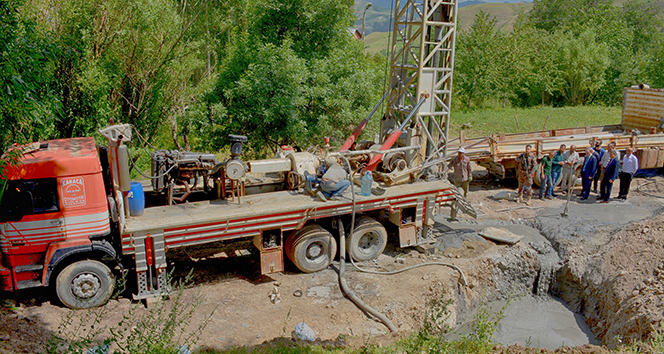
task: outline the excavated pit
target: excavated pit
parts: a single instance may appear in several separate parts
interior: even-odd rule
[[[553,349],[563,345],[601,344],[611,348],[632,340],[648,340],[664,319],[664,221],[662,200],[634,193],[627,202],[603,204],[574,200],[570,203],[568,217],[561,216],[563,203],[559,199],[549,203],[537,202],[540,207],[509,213],[500,220],[489,209],[500,209],[493,203],[484,208],[489,211],[476,220],[448,224],[455,228],[479,230],[490,226],[506,229],[523,236],[523,240],[514,246],[505,246],[481,259],[475,267],[490,273],[491,277],[474,279],[478,286],[460,302],[460,324],[472,318],[474,309],[488,301],[491,308],[499,310],[504,307],[506,299],[512,299],[495,334],[496,340],[505,345],[516,344]]]
[[[550,295],[556,281],[555,276],[564,265],[550,242],[533,227],[514,221],[496,221],[492,220],[473,223],[451,223],[437,226],[445,236],[436,246],[445,255],[453,258],[465,248],[477,248],[474,244],[486,242],[476,232],[489,227],[507,230],[523,239],[515,245],[498,247],[484,256],[471,270],[469,291],[459,297],[457,326],[447,338],[452,339],[472,331],[472,321],[480,306],[487,308],[492,315],[502,310],[505,317],[499,322],[494,336],[496,341],[504,345],[518,344],[550,349],[555,349],[563,345],[576,346],[599,343],[581,315],[573,312],[563,301]]]

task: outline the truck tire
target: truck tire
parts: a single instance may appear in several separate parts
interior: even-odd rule
[[[311,273],[325,269],[329,266],[336,255],[337,249],[337,243],[334,237],[327,230],[316,224],[312,224],[304,227],[286,241],[285,246],[285,250],[288,257],[294,264],[297,268],[306,273]]]
[[[366,261],[375,259],[382,254],[386,246],[388,238],[387,232],[383,225],[368,216],[363,216],[356,221],[353,235],[346,239],[346,245],[348,256],[357,261]]]
[[[60,301],[67,307],[77,309],[93,308],[105,304],[112,294],[114,286],[115,279],[110,269],[104,264],[95,260],[82,260],[71,264],[64,268],[57,276],[55,286],[56,293]]]

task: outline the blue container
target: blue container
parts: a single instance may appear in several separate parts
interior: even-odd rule
[[[130,182],[130,193],[128,198],[128,202],[130,214],[130,216],[139,216],[143,214],[145,206],[145,197],[142,185],[140,182]]]
[[[370,171],[367,171],[361,180],[361,193],[359,193],[363,196],[370,196],[373,182],[373,179]]]

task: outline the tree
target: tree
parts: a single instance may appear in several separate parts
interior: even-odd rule
[[[540,104],[545,104],[546,99],[561,86],[560,76],[553,61],[555,54],[552,44],[552,35],[545,31],[535,27],[533,23],[527,20],[525,13],[521,13],[518,17],[512,32],[506,36],[506,39],[499,55],[498,67],[502,78],[499,86],[501,91],[505,92],[504,97],[509,98],[514,105],[524,107]]]
[[[39,138],[47,134],[48,112],[52,103],[52,96],[47,86],[54,80],[47,71],[52,65],[54,58],[53,48],[46,38],[39,33],[34,22],[21,16],[20,11],[24,5],[22,0],[9,0],[0,2],[0,91],[0,151],[13,143],[22,143]]]
[[[367,114],[380,97],[379,87],[383,73],[381,67],[364,55],[362,43],[351,38],[346,29],[352,22],[352,2],[301,0],[269,0],[256,7],[248,33],[236,34],[225,66],[220,70],[215,88],[207,96],[207,119],[195,128],[207,137],[202,143],[208,149],[218,148],[228,143],[225,138],[229,134],[246,134],[255,154],[262,155],[282,144],[295,144],[303,147],[316,142],[324,135],[342,140],[360,119]]]
[[[557,39],[554,43],[557,55],[554,59],[554,64],[561,76],[563,82],[558,93],[568,104],[577,105],[588,103],[594,99],[596,93],[604,84],[604,73],[609,65],[608,48],[606,44],[596,42],[596,34],[591,30],[586,30],[577,37],[567,36],[563,34],[559,34]]]
[[[454,84],[457,92],[463,99],[466,108],[470,108],[473,99],[485,99],[494,94],[499,81],[498,60],[499,49],[504,41],[504,36],[495,29],[496,20],[481,10],[475,17],[473,24],[468,31],[463,32],[459,35],[456,47],[455,76]]]

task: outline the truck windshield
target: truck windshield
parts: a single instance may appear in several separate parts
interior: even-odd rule
[[[0,204],[0,218],[4,221],[18,221],[25,215],[39,214],[43,213],[56,212],[60,210],[58,200],[56,179],[52,178],[41,179],[10,181],[6,183]]]

